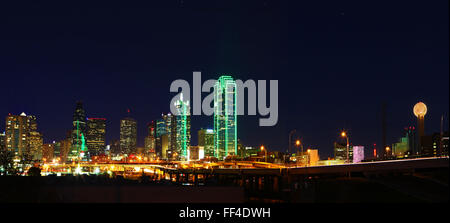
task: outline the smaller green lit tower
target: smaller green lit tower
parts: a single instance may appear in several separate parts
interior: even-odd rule
[[[190,133],[190,108],[189,101],[183,101],[183,96],[181,93],[180,100],[175,102],[175,106],[177,109],[178,113],[176,116],[176,154],[173,158],[180,160],[189,160],[189,151],[191,134]]]

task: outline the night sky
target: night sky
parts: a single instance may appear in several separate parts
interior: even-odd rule
[[[44,143],[63,139],[71,124],[76,101],[83,101],[87,117],[107,117],[107,141],[119,138],[119,120],[126,116],[127,109],[131,109],[131,116],[138,121],[138,145],[143,146],[147,122],[160,118],[161,112],[169,112],[169,102],[175,94],[168,91],[171,81],[184,78],[192,84],[192,71],[201,71],[203,80],[217,78],[223,74],[231,74],[235,79],[279,80],[279,121],[275,127],[258,127],[258,117],[241,116],[238,120],[238,136],[245,145],[257,146],[263,144],[270,150],[286,150],[289,130],[297,129],[297,137],[301,137],[307,147],[318,148],[322,159],[332,155],[333,142],[339,139],[339,130],[348,129],[351,144],[368,146],[381,141],[381,102],[387,104],[387,141],[392,144],[401,137],[403,127],[416,124],[412,109],[416,102],[422,101],[429,106],[425,124],[427,133],[439,132],[441,114],[446,116],[446,130],[448,126],[449,96],[449,24],[448,1],[311,1],[307,3],[280,1],[166,1],[146,5],[104,2],[84,4],[66,1],[39,3],[0,3],[0,88],[1,92],[0,117],[23,112],[37,116],[39,129],[44,135]],[[193,116],[191,131],[193,144],[197,144],[197,129],[213,127],[213,117]],[[5,121],[1,121],[0,130],[4,130]]]

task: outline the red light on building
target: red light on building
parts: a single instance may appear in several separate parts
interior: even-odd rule
[[[106,118],[88,118],[88,120],[106,120]]]

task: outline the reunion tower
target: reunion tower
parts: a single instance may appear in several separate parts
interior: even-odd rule
[[[424,116],[426,115],[427,111],[427,107],[423,102],[419,102],[414,106],[413,110],[414,114],[417,118],[418,120],[417,127],[418,133],[419,149],[421,150],[422,148],[421,139],[424,135]]]

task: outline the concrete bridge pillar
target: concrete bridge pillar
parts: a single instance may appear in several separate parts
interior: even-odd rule
[[[198,174],[194,174],[194,183],[197,187],[198,185]]]
[[[274,192],[278,193],[280,190],[280,184],[279,186],[280,177],[278,176],[274,176],[273,179],[273,186],[272,188]]]
[[[180,181],[180,173],[175,173],[176,177],[175,175],[176,181],[176,183],[179,183]]]
[[[189,183],[189,173],[184,173],[185,180],[184,178],[185,182],[185,183]]]

